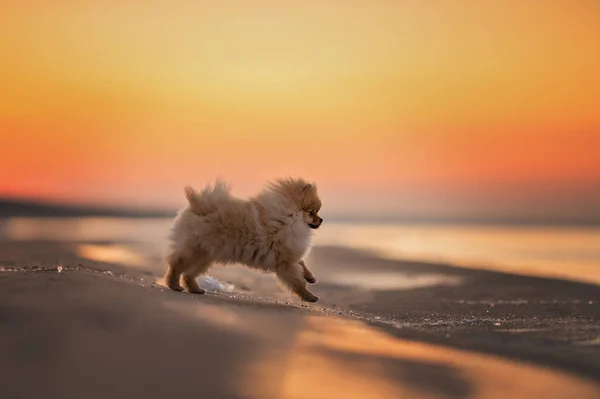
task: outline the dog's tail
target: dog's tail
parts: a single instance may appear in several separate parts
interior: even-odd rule
[[[200,193],[190,186],[186,186],[184,190],[185,194],[190,206],[191,211],[200,216],[204,216],[217,211],[219,205],[231,198],[230,192],[232,187],[222,179],[217,179],[213,185],[207,185]]]

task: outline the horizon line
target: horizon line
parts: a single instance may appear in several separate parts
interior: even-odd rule
[[[384,214],[378,213],[364,214],[353,214],[349,212],[343,213],[329,213],[326,218],[336,223],[385,224],[447,224],[537,226],[570,226],[591,227],[600,226],[600,217],[583,218],[555,215],[526,217],[514,215],[452,215],[434,214],[426,215],[420,214],[394,213]],[[172,207],[130,207],[124,206],[73,204],[68,203],[50,202],[32,199],[0,198],[0,218],[29,217],[34,217],[46,218],[50,217],[69,218],[79,217],[166,218],[174,217],[180,208]]]

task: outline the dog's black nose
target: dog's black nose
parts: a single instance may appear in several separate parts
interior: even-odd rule
[[[323,223],[323,218],[319,217],[319,224]]]

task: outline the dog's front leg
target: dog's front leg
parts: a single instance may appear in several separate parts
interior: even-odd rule
[[[278,265],[275,271],[279,280],[304,301],[309,302],[317,302],[319,298],[316,296],[306,288],[306,282],[303,273],[303,267],[298,263],[284,263]]]
[[[299,263],[302,268],[304,278],[308,283],[313,284],[317,282],[314,276],[310,270],[308,269],[304,260],[300,260]]]

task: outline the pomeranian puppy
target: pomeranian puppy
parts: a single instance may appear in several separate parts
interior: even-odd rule
[[[248,199],[240,199],[231,195],[230,185],[219,179],[213,185],[209,184],[200,193],[188,186],[184,189],[189,204],[179,212],[174,221],[170,236],[171,248],[166,260],[169,266],[164,281],[171,290],[183,291],[180,281],[190,293],[201,294],[206,293],[198,284],[197,277],[205,273],[213,263],[229,264],[240,263],[252,268],[275,274],[284,285],[306,302],[316,302],[319,298],[307,289],[307,283],[317,283],[303,259],[309,249],[312,230],[319,228],[323,220],[318,214],[322,205],[314,183],[309,183],[303,179],[282,178],[270,183],[257,195]]]

